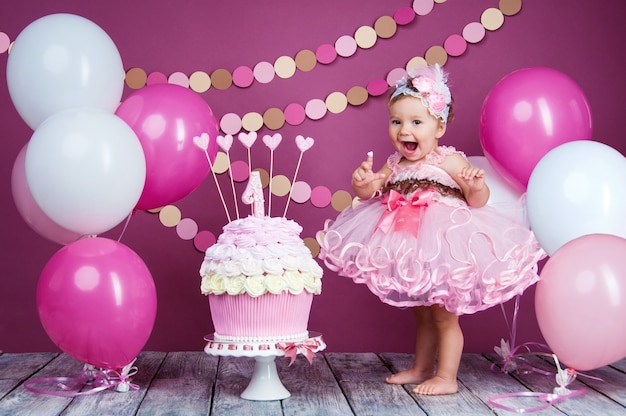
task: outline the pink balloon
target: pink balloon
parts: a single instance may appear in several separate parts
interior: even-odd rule
[[[626,326],[623,321],[626,316],[626,239],[608,234],[589,234],[570,241],[557,250],[544,266],[535,293],[535,306],[537,318],[541,332],[547,343],[560,360],[572,368],[583,371],[598,368],[626,357]]]
[[[136,208],[144,210],[157,208],[174,202],[190,194],[206,177],[210,169],[204,150],[193,144],[193,137],[208,133],[210,140],[208,150],[210,158],[214,160],[217,150],[216,138],[218,133],[218,122],[208,104],[196,93],[186,88],[172,84],[158,84],[148,86],[136,91],[123,101],[115,113],[130,126],[138,137],[143,148],[146,160],[146,180],[143,191]]]
[[[34,199],[32,195],[26,179],[25,160],[27,143],[18,154],[13,167],[11,181],[11,188],[14,202],[18,211],[26,223],[36,232],[40,235],[54,242],[64,245],[77,240],[81,237],[81,234],[68,230],[51,220],[41,209]]]
[[[578,85],[568,76],[553,69],[542,67],[534,67],[517,70],[507,75],[494,86],[487,96],[482,106],[479,129],[480,141],[485,155],[497,171],[521,193],[525,190],[531,173],[536,164],[548,151],[561,144],[576,140],[589,140],[592,136],[592,121],[590,107],[584,94]]]
[[[42,325],[53,342],[64,352],[80,361],[105,369],[120,369],[130,363],[143,348],[152,330],[156,315],[156,289],[150,272],[140,257],[125,245],[110,239],[95,237],[81,239],[64,247],[52,256],[42,271],[37,290],[37,305]]]

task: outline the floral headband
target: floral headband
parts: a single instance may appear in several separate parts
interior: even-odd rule
[[[422,103],[429,111],[431,115],[445,123],[447,122],[451,100],[451,94],[447,84],[447,76],[438,64],[434,66],[421,67],[417,74],[408,78],[404,77],[396,83],[396,89],[392,94],[390,100],[400,95],[407,95],[420,98]]]

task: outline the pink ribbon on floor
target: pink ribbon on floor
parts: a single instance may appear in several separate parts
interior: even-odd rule
[[[434,201],[436,194],[435,190],[430,189],[416,192],[410,200],[405,199],[401,194],[394,190],[390,190],[385,196],[382,201],[387,207],[377,225],[377,228],[381,229],[385,234],[391,230],[392,224],[395,231],[400,231],[404,230],[409,231],[415,236],[417,236],[423,213],[427,206]]]
[[[315,353],[320,347],[320,342],[315,339],[311,338],[306,340],[298,342],[279,342],[276,347],[284,351],[286,357],[290,358],[289,366],[291,366],[294,362],[298,353],[299,353],[305,356],[310,364],[312,364]]]

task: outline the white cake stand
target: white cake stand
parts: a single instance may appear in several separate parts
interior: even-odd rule
[[[241,393],[240,397],[247,400],[262,401],[282,400],[288,398],[291,394],[283,385],[278,375],[275,362],[276,356],[285,356],[285,350],[289,349],[291,353],[301,354],[305,345],[307,350],[313,353],[324,350],[326,346],[320,333],[310,332],[308,338],[297,340],[281,340],[257,342],[228,342],[215,340],[214,333],[204,337],[207,344],[204,350],[209,355],[241,357],[255,357],[255,366],[251,379],[246,389]]]

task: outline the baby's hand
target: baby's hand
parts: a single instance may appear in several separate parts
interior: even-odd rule
[[[471,190],[481,190],[485,185],[485,169],[470,166],[462,168],[458,175],[459,179],[460,178],[469,186]]]
[[[362,187],[366,186],[372,182],[376,180],[381,178],[381,175],[376,173],[372,170],[373,166],[373,152],[368,152],[366,160],[353,172],[352,177],[352,182],[353,186],[358,187]]]

